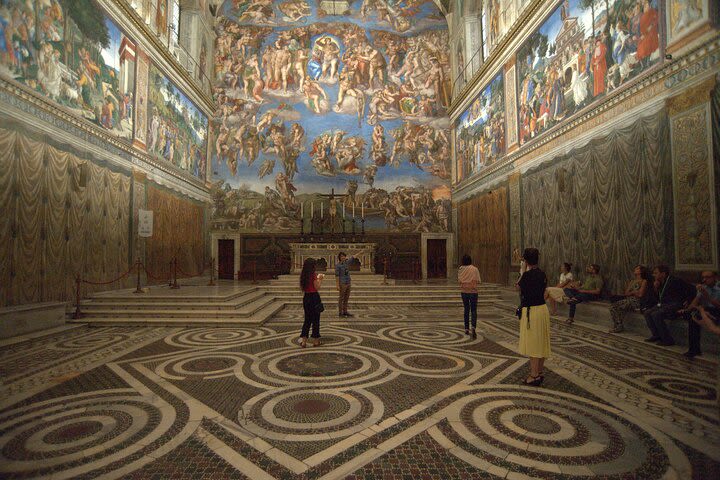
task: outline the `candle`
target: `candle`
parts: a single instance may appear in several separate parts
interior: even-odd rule
[[[345,217],[345,205],[343,202],[342,207],[342,214],[344,220]]]
[[[353,201],[352,208],[352,214],[354,220],[355,217],[355,204]]]
[[[362,203],[361,206],[361,216],[364,220],[364,203]]]
[[[304,209],[304,204],[305,203],[301,202],[301,207],[300,218],[303,219]]]
[[[314,202],[311,202],[311,219],[315,218],[314,217]]]
[[[323,209],[324,205],[325,204],[321,203],[321,215],[320,217],[321,219],[325,217],[323,215],[324,207]]]

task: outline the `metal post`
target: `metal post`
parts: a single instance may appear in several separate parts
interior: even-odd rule
[[[174,280],[173,285],[170,287],[173,289],[178,289],[180,288],[177,282],[177,258],[176,256],[173,260],[174,270],[173,269],[174,276],[173,274]]]
[[[144,293],[141,288],[140,270],[140,266],[142,265],[139,259],[136,261],[137,273],[137,277],[136,290],[132,293]]]
[[[76,309],[73,315],[73,319],[78,319],[82,318],[81,307],[80,309],[81,293],[80,291],[81,287],[81,278],[78,273],[75,280],[76,284]]]

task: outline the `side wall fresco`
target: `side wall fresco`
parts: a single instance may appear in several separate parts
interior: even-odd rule
[[[225,2],[218,23],[215,68],[215,98],[218,110],[213,122],[212,175],[215,202],[213,228],[247,232],[272,231],[280,232],[299,231],[301,216],[308,231],[311,214],[318,218],[323,200],[323,229],[341,231],[343,215],[348,229],[350,220],[364,217],[366,230],[414,232],[444,231],[448,230],[450,159],[447,108],[450,100],[448,35],[445,20],[431,1],[422,1],[410,6],[380,2],[335,2],[335,12],[323,11],[320,2],[247,2]],[[320,197],[333,192],[345,196],[334,208],[334,224],[330,226],[330,200]]]
[[[0,37],[0,75],[18,82],[47,97],[77,116],[91,121],[119,138],[132,140],[135,79],[136,45],[116,25],[93,0],[77,0],[73,2],[62,2],[58,0],[35,0],[25,1],[13,0],[0,4],[0,23],[2,30]]]

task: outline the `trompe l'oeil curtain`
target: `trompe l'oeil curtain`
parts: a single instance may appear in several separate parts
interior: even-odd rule
[[[551,285],[557,282],[559,266],[564,262],[572,262],[583,277],[585,265],[592,263],[599,264],[608,289],[615,292],[622,291],[636,264],[654,265],[660,263],[672,264],[672,203],[669,131],[666,112],[635,121],[631,126],[615,131],[544,165],[522,177],[522,201],[523,245],[538,247],[541,252],[541,267],[547,272]]]
[[[116,277],[128,269],[130,197],[130,178],[13,130],[0,128],[0,251],[0,307],[37,302],[73,300],[75,296],[75,276],[79,273],[83,278],[94,281],[105,281]],[[83,285],[83,295],[96,291],[128,286],[127,281],[100,286]]]

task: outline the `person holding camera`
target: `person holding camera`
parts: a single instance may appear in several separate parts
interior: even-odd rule
[[[307,344],[308,335],[312,329],[313,346],[320,346],[320,314],[324,309],[319,292],[325,274],[316,274],[316,259],[309,258],[304,261],[302,270],[300,276],[300,287],[304,294],[303,299],[304,321],[301,331],[300,342],[300,347],[305,348]]]
[[[530,372],[528,377],[524,380],[523,384],[533,386],[539,386],[544,380],[543,368],[545,359],[550,356],[550,314],[544,298],[547,285],[547,275],[538,268],[539,250],[535,248],[526,248],[523,255],[528,269],[523,273],[516,286],[520,290],[521,302],[519,310],[520,325],[519,346],[519,353],[530,357]]]

